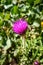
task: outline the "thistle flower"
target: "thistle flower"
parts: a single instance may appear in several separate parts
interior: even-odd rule
[[[28,26],[27,22],[23,19],[22,18],[20,19],[13,23],[13,24],[12,28],[14,32],[18,34],[22,34],[27,30]]]
[[[36,61],[35,60],[34,65],[40,65],[38,61]]]

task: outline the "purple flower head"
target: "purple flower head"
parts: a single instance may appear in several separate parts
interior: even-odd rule
[[[35,60],[34,65],[40,65],[38,61],[36,61]]]
[[[23,19],[22,18],[18,20],[14,23],[13,24],[12,28],[14,32],[18,34],[22,34],[27,30],[28,26],[27,22]]]

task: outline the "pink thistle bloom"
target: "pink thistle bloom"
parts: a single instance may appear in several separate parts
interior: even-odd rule
[[[20,19],[15,22],[14,22],[12,27],[13,31],[14,32],[18,34],[22,34],[26,31],[28,27],[28,23],[23,19],[22,18]]]
[[[35,60],[34,65],[40,65],[38,61],[36,61]]]

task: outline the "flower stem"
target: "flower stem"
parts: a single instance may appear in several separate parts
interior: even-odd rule
[[[22,47],[24,51],[25,45],[25,38],[22,34]]]

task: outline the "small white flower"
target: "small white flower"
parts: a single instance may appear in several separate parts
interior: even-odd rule
[[[0,40],[2,40],[2,36],[0,36]]]
[[[12,3],[15,4],[17,3],[17,0],[13,0]]]
[[[10,48],[11,46],[11,42],[9,38],[8,38],[6,43],[6,47],[5,45],[4,50],[6,50]]]
[[[35,22],[34,21],[33,26],[38,27],[39,27],[39,23]]]
[[[14,5],[12,4],[8,5],[4,5],[4,8],[7,9],[12,6]]]

